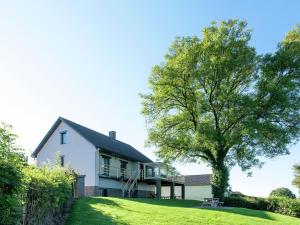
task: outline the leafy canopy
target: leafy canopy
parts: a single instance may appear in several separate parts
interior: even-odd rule
[[[150,93],[141,95],[143,100],[143,108],[142,113],[146,116],[148,127],[148,144],[158,147],[158,156],[167,160],[194,161],[204,161],[213,167],[224,164],[228,167],[238,164],[242,169],[248,171],[253,166],[262,166],[261,157],[271,158],[280,155],[289,154],[288,145],[298,140],[300,128],[300,119],[299,115],[300,103],[299,99],[300,69],[300,30],[299,25],[287,34],[274,53],[258,55],[254,47],[249,44],[251,37],[251,32],[247,27],[246,22],[235,20],[230,20],[212,24],[204,29],[201,37],[177,37],[169,49],[164,62],[159,65],[154,66],[149,79]]]

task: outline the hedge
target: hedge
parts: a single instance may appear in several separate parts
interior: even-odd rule
[[[6,161],[0,161],[0,225],[7,225],[18,224],[20,221],[22,210],[21,205],[22,201],[21,200],[23,191],[22,184],[23,175],[19,168]]]
[[[25,200],[23,224],[28,225],[48,225],[61,224],[63,221],[63,217],[65,209],[67,209],[72,199],[72,187],[74,180],[74,176],[71,171],[58,166],[53,168],[45,167],[41,168],[31,167],[26,167],[24,171],[26,178],[27,191],[24,200]]]
[[[22,150],[15,143],[16,139],[16,135],[12,134],[12,127],[8,125],[4,124],[0,122],[0,225],[8,225],[19,224],[22,211],[22,194],[24,193],[23,176],[22,169],[26,162],[24,155],[22,154]]]
[[[298,199],[292,199],[281,197],[275,197],[265,198],[246,196],[240,196],[236,195],[234,196],[226,197],[224,200],[224,205],[226,206],[239,207],[261,210],[269,211],[281,214],[286,215],[292,216],[300,218],[300,200]]]
[[[12,132],[12,127],[6,124],[0,123],[0,225],[17,225],[21,224],[26,225],[57,225],[61,224],[64,211],[72,199],[72,187],[74,180],[74,176],[71,170],[63,168],[59,166],[51,166],[39,168],[28,165],[23,150],[16,145],[16,136]]]

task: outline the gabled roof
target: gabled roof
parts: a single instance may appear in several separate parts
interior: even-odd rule
[[[32,155],[33,157],[37,157],[39,152],[46,143],[56,129],[60,124],[62,122],[64,122],[72,128],[93,145],[97,148],[99,148],[107,152],[136,161],[143,162],[152,162],[152,160],[147,157],[140,152],[138,150],[127,144],[118,140],[115,140],[108,136],[100,133],[93,130],[71,121],[61,117],[59,117],[48,132],[41,142],[35,150]]]
[[[202,186],[211,185],[211,174],[203,174],[201,175],[188,175],[184,176],[185,178],[185,185],[188,186]]]

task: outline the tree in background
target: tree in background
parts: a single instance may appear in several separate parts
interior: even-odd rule
[[[287,188],[278,188],[274,190],[270,193],[269,197],[284,197],[294,199],[296,198],[295,194],[290,190]]]
[[[232,166],[238,165],[245,171],[249,171],[254,166],[262,166],[261,157],[271,158],[281,155],[289,154],[288,145],[296,141],[299,136],[300,126],[299,110],[300,106],[299,96],[300,66],[300,26],[289,32],[273,54],[258,55],[254,47],[250,47],[251,32],[246,28],[247,23],[236,20],[229,20],[212,24],[204,29],[201,37],[180,37],[176,38],[165,57],[165,61],[159,65],[154,66],[149,79],[150,93],[141,95],[143,100],[143,113],[147,119],[148,131],[148,144],[158,147],[157,153],[160,158],[169,160],[205,162],[211,166],[213,174],[212,179],[213,196],[222,198],[228,185],[229,171]]]
[[[297,164],[293,166],[294,170],[295,177],[293,181],[293,185],[297,187],[299,190],[299,195],[300,193],[300,164]]]

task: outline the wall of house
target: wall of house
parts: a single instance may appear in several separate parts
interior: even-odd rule
[[[37,156],[37,166],[49,163],[55,163],[58,155],[63,155],[64,157],[65,166],[69,166],[75,170],[79,174],[85,175],[85,186],[96,186],[95,160],[96,148],[69,126],[62,121],[60,124],[43,147]],[[67,131],[66,138],[66,144],[60,144],[60,132]]]
[[[203,200],[205,198],[212,198],[212,190],[211,185],[206,185],[208,186],[186,186],[186,188],[185,195],[186,199]]]
[[[212,192],[211,185],[206,185],[208,186],[185,186],[185,199],[196,200],[202,200],[205,198],[212,198]],[[170,196],[170,187],[168,186],[166,187],[162,187],[162,192],[161,192],[164,197]],[[175,189],[175,196],[181,196],[181,188],[180,186],[176,186]]]

